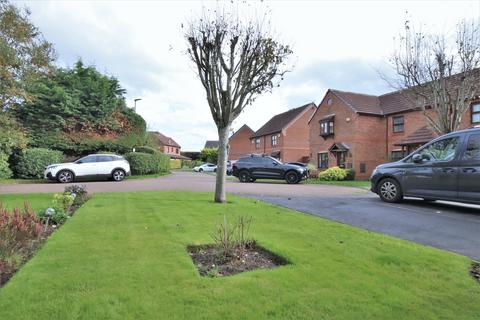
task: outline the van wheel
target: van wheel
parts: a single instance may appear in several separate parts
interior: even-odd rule
[[[251,180],[249,172],[246,170],[244,170],[239,173],[239,178],[240,182],[247,183],[245,182],[250,182]]]
[[[74,176],[72,172],[68,170],[61,170],[57,175],[57,181],[61,183],[68,183],[73,181],[74,180]]]
[[[391,178],[387,178],[382,180],[379,184],[378,191],[378,193],[381,199],[382,200],[386,202],[393,203],[401,201],[403,198],[403,194],[400,187],[399,183],[395,180]]]

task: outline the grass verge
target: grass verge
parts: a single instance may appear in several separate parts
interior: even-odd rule
[[[212,194],[176,192],[144,192],[98,194],[78,210],[74,217],[52,236],[41,250],[0,291],[0,319],[256,319],[460,319],[477,319],[480,312],[480,285],[467,273],[471,263],[468,258],[443,251],[336,223],[249,199],[230,196],[230,203],[223,205],[212,203]],[[223,278],[204,278],[199,275],[186,250],[187,245],[211,243],[210,232],[225,214],[232,217],[244,213],[253,216],[252,236],[264,247],[288,259],[292,264],[270,270],[258,270]],[[10,205],[19,201],[18,196],[1,196]]]

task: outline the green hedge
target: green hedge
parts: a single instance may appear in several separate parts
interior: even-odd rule
[[[137,152],[143,153],[154,154],[159,153],[159,150],[152,147],[146,146],[138,146],[140,147],[136,147],[135,150]]]
[[[2,152],[0,152],[0,179],[7,179],[12,177],[12,172],[10,168],[9,169],[8,156]]]
[[[14,167],[15,175],[20,178],[43,178],[44,171],[46,166],[55,163],[61,163],[64,159],[64,155],[59,151],[42,148],[31,148],[23,151],[23,152],[16,156],[15,163]]]
[[[137,175],[153,174],[157,173],[170,172],[170,159],[167,155],[160,153],[151,154],[142,152],[132,152],[125,155],[126,158],[129,162],[132,174]]]

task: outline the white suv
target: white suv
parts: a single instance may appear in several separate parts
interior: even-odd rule
[[[70,163],[53,164],[46,167],[44,174],[45,179],[55,180],[61,183],[67,183],[72,182],[75,180],[87,179],[110,178],[116,181],[121,181],[128,175],[130,175],[130,166],[127,160],[126,160],[121,156],[110,154],[93,154],[82,158],[74,162]]]

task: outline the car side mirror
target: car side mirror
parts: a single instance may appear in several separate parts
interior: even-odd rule
[[[412,161],[415,163],[422,163],[423,159],[422,155],[418,154],[414,154],[412,157]]]

